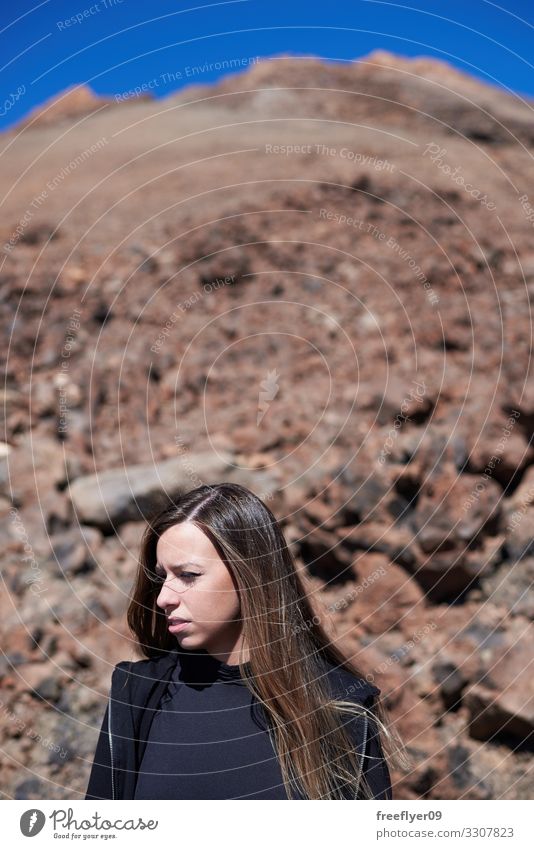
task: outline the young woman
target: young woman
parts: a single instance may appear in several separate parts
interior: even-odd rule
[[[389,728],[379,694],[330,641],[307,594],[277,520],[267,506],[249,490],[237,484],[200,485],[157,514],[144,531],[136,582],[126,618],[145,660],[120,662],[113,671],[110,693],[85,799],[392,799],[387,755],[397,763],[403,762],[399,738]]]

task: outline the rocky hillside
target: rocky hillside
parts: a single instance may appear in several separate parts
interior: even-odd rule
[[[2,785],[4,798],[83,798],[114,663],[136,656],[124,620],[144,519],[164,489],[172,495],[206,481],[239,480],[265,498],[281,520],[299,562],[340,642],[381,688],[415,763],[409,775],[394,775],[397,798],[532,798],[533,675],[530,668],[533,634],[534,402],[531,302],[534,297],[534,104],[480,83],[439,62],[378,52],[349,64],[278,56],[212,86],[193,86],[163,100],[98,98],[86,88],[70,89],[0,138],[2,187],[0,296],[5,378],[1,487],[3,579],[0,675]]]

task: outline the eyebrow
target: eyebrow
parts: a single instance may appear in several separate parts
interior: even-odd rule
[[[183,563],[177,564],[173,564],[168,567],[170,569],[182,568],[188,566],[193,566],[201,568],[201,565],[193,561],[188,561]],[[162,565],[156,562],[156,568],[165,569]]]

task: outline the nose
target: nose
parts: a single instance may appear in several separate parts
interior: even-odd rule
[[[159,594],[156,599],[156,604],[164,611],[170,607],[175,608],[181,603],[181,595],[177,590],[173,590],[166,581],[162,586]]]

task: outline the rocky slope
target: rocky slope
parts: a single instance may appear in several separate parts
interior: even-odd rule
[[[407,60],[379,51],[349,65],[286,57],[267,60],[214,86],[194,86],[163,100],[113,101],[76,87],[0,138],[3,195],[0,270],[5,432],[1,463],[2,559],[4,582],[0,671],[2,787],[5,798],[83,798],[114,663],[135,656],[124,619],[144,519],[162,488],[176,493],[205,481],[238,480],[270,501],[340,643],[380,686],[415,763],[408,775],[394,775],[397,798],[530,798],[534,698],[530,648],[533,640],[534,394],[531,359],[534,270],[533,104],[483,84],[431,59]]]

